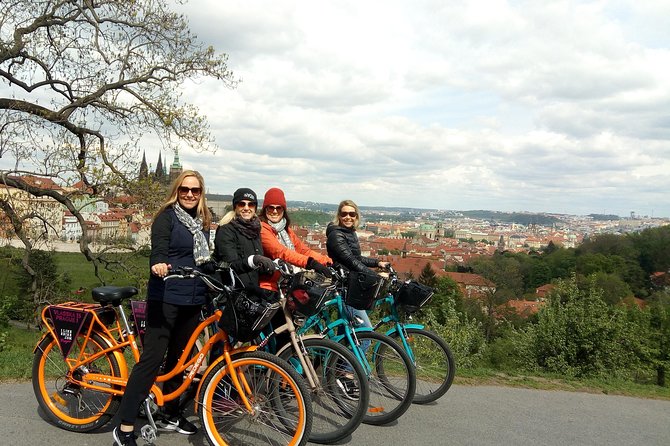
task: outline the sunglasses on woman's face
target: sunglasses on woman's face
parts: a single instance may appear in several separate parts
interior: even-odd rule
[[[348,216],[352,218],[356,218],[357,216],[357,212],[353,211],[349,212],[340,212],[340,217],[343,218]]]
[[[241,201],[236,204],[236,206],[239,208],[243,208],[247,207],[250,208],[254,208],[256,207],[256,203],[255,202],[245,201]]]
[[[283,212],[283,208],[282,206],[268,205],[266,208],[267,212],[274,213],[278,213]]]
[[[200,187],[192,187],[192,188],[184,186],[179,186],[178,191],[178,192],[183,195],[188,195],[189,192],[191,192],[193,196],[199,196],[202,192],[202,188]]]

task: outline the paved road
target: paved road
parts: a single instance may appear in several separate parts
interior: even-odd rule
[[[426,406],[414,406],[397,422],[388,426],[379,427],[362,425],[345,444],[358,445],[405,445],[409,446],[510,445],[555,446],[575,445],[640,446],[670,445],[670,401],[663,401],[604,395],[485,386],[455,386],[438,403]],[[30,383],[0,384],[0,444],[16,446],[34,446],[95,445],[112,446],[113,442],[108,429],[91,434],[77,434],[61,430],[49,424],[41,418]],[[187,437],[174,433],[163,433],[156,440],[156,446],[188,445],[206,445],[206,440],[199,434]]]

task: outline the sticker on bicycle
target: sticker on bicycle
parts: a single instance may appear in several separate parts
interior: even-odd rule
[[[147,301],[131,301],[131,307],[135,324],[136,330],[140,340],[140,342],[143,346],[143,339],[146,329],[146,313]]]
[[[75,340],[79,334],[88,313],[86,311],[59,307],[49,307],[50,317],[53,323],[55,333],[62,353],[64,357],[68,356]]]

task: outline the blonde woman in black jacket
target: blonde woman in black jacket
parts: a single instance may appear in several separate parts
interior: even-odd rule
[[[388,268],[389,262],[382,262],[375,258],[361,256],[361,251],[356,230],[360,222],[360,214],[358,206],[352,200],[344,200],[339,205],[333,222],[329,223],[326,231],[327,237],[327,249],[328,255],[334,262],[351,271],[363,272],[375,267]],[[358,318],[364,322],[361,326],[371,327],[372,325],[365,310],[358,310],[346,305],[347,312],[352,320]]]

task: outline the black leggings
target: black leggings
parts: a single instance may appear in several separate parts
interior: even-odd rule
[[[197,305],[180,306],[158,301],[148,301],[147,316],[147,328],[144,336],[143,349],[139,362],[132,369],[119,409],[119,415],[122,423],[128,425],[134,425],[140,405],[148,396],[150,389],[156,378],[165,357],[165,371],[170,371],[178,361],[189,339],[199,322],[201,306]],[[179,374],[163,384],[163,395],[168,394],[176,390],[183,382],[183,374]],[[171,401],[165,403],[164,411],[168,416],[177,415],[179,408],[179,397]]]

